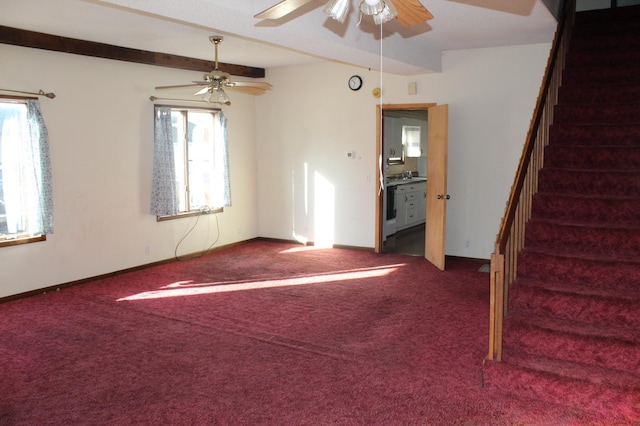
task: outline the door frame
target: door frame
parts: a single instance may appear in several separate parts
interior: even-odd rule
[[[383,245],[384,226],[383,219],[383,205],[384,195],[380,185],[382,172],[384,166],[383,159],[384,155],[383,125],[383,115],[384,111],[397,110],[428,110],[429,108],[438,105],[435,103],[421,103],[417,104],[381,104],[376,105],[376,154],[375,158],[376,162],[376,184],[375,188],[376,192],[375,227],[375,240],[374,253],[382,253]]]

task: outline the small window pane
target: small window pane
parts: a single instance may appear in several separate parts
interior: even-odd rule
[[[0,103],[0,238],[6,238],[12,235],[18,236],[28,232],[28,218],[23,191],[22,192],[25,169],[24,159],[21,153],[24,141],[27,136],[26,119],[27,109],[25,103]]]
[[[420,157],[422,153],[420,145],[421,130],[420,126],[408,126],[404,125],[402,128],[402,141],[405,151],[406,157]]]
[[[212,175],[214,168],[214,118],[211,113],[205,113],[193,112],[189,114],[189,136],[188,145],[190,196],[190,206],[192,210],[205,208],[211,205],[213,198],[213,182]]]

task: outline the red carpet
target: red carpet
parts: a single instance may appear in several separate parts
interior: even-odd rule
[[[479,262],[448,258],[446,272],[439,271],[422,258],[336,249],[315,249],[265,240],[211,253],[199,259],[164,265],[0,305],[0,425],[274,425],[514,425],[563,425],[608,424],[609,419],[575,409],[529,400],[482,388],[481,364],[487,349],[489,274],[478,272]]]
[[[518,276],[512,287],[504,332],[503,363],[487,363],[485,370],[486,383],[489,387],[525,397],[589,409],[619,421],[640,424],[640,241],[640,65],[640,6],[613,9],[578,13],[550,135],[550,143],[545,152],[544,166],[539,175],[539,191],[534,197],[531,218],[527,224],[525,246],[519,257]]]

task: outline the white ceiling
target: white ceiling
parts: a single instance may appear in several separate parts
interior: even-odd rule
[[[433,20],[407,28],[394,21],[384,24],[382,42],[380,44],[380,27],[373,24],[367,16],[357,27],[358,15],[354,10],[343,25],[327,17],[322,10],[326,0],[315,0],[279,21],[262,21],[252,17],[279,0],[0,0],[0,25],[128,47],[212,60],[213,48],[207,39],[210,34],[222,34],[226,38],[220,49],[220,62],[268,68],[315,62],[326,59],[374,69],[404,75],[422,74],[441,71],[441,52],[448,50],[551,42],[557,22],[541,0],[420,0],[436,16]]]

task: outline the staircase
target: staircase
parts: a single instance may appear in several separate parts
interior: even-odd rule
[[[524,247],[519,253],[517,277],[511,286],[508,312],[504,324],[502,362],[486,362],[484,370],[485,386],[506,392],[597,412],[609,419],[621,422],[640,422],[640,5],[577,13],[561,87],[538,184],[538,191],[533,199],[531,217],[527,223]]]

